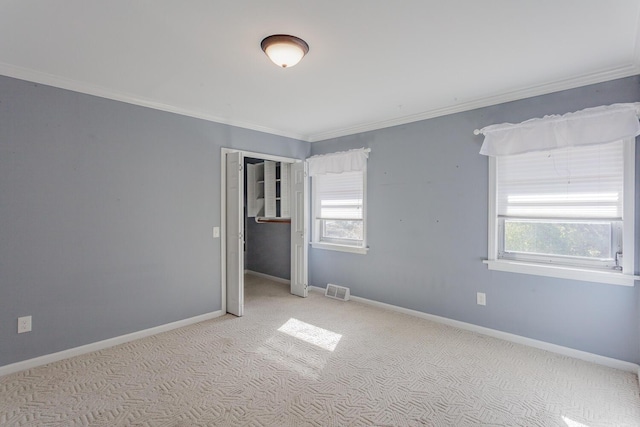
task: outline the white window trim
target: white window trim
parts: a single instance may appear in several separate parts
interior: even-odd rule
[[[316,197],[317,192],[313,180],[311,185],[312,189],[311,193],[313,202],[310,211],[312,218],[312,235],[309,243],[313,249],[331,250],[335,251],[359,254],[367,254],[369,248],[367,244],[367,203],[368,199],[367,192],[367,162],[365,162],[362,172],[363,176],[363,201],[362,212],[363,230],[363,237],[362,246],[357,246],[326,242],[326,241],[321,242],[316,239],[319,234],[319,228],[315,216],[315,211],[317,202]]]
[[[354,246],[323,242],[310,242],[311,246],[315,249],[330,250],[344,252],[359,254],[366,254],[369,248],[365,246],[365,247]]]
[[[489,270],[517,273],[558,278],[625,286],[634,286],[635,280],[640,280],[640,276],[630,275],[613,271],[594,270],[563,266],[553,265],[537,264],[525,262],[506,260],[483,260]]]
[[[488,226],[488,259],[483,261],[487,266],[489,270],[501,271],[526,274],[576,280],[608,284],[628,286],[634,286],[636,280],[640,280],[640,276],[634,274],[635,244],[635,140],[627,138],[624,142],[624,172],[623,243],[624,241],[622,272],[598,270],[583,268],[555,265],[539,264],[528,262],[498,259],[498,228],[496,186],[496,157],[488,157],[489,163]]]

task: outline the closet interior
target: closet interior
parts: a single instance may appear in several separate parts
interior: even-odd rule
[[[245,157],[245,166],[245,271],[259,273],[281,279],[289,280],[291,267],[291,209],[290,197],[291,167],[290,163]]]

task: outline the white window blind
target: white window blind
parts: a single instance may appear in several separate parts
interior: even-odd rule
[[[624,146],[622,141],[597,145],[571,147],[549,151],[541,151],[503,157],[497,157],[497,216],[517,218],[541,218],[614,219],[621,219],[623,210],[624,166],[623,150]]]
[[[315,198],[319,208],[315,211],[316,219],[363,220],[363,173],[359,171],[357,172],[346,172],[338,174],[333,174],[317,175],[312,178],[315,180]]]

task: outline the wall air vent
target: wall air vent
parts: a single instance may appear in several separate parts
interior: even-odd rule
[[[337,299],[344,301],[348,301],[350,296],[350,289],[346,287],[339,286],[334,284],[328,284],[325,292],[325,296],[332,298]]]

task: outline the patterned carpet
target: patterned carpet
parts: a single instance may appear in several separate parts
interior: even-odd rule
[[[332,300],[313,292],[306,300],[289,295],[286,286],[247,275],[245,318],[227,316],[0,378],[0,424],[11,426],[436,426],[560,426],[565,427],[640,426],[640,393],[635,375],[365,305]]]

